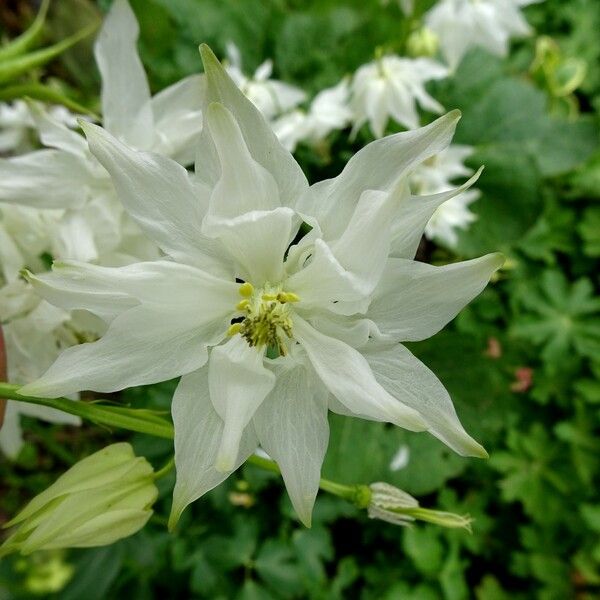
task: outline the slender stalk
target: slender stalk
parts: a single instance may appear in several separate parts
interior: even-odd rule
[[[0,397],[23,402],[49,407],[77,416],[95,423],[134,431],[172,440],[175,432],[171,423],[154,411],[113,406],[99,403],[91,403],[83,401],[76,401],[65,398],[43,398],[23,396],[17,392],[20,386],[6,383],[0,383]]]

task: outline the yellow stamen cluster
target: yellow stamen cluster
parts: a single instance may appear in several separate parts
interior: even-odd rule
[[[289,304],[301,300],[296,294],[283,291],[278,288],[267,285],[261,290],[256,291],[250,282],[241,284],[239,290],[242,300],[236,305],[236,309],[245,315],[243,320],[230,326],[227,333],[231,336],[238,334],[242,335],[251,347],[261,348],[265,346],[276,350],[280,356],[284,356],[288,353],[284,340],[292,337],[292,321],[289,311]]]

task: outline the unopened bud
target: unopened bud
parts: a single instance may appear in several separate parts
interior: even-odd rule
[[[152,514],[151,508],[157,497],[158,491],[154,483],[154,473],[151,465],[142,457],[136,457],[131,446],[126,443],[118,443],[107,447],[93,454],[74,465],[51,486],[32,500],[13,520],[3,526],[18,528],[0,547],[0,557],[13,552],[20,552],[25,555],[35,551],[71,547],[87,547],[107,545],[135,533],[144,526]]]
[[[450,528],[463,528],[471,531],[471,518],[467,515],[463,516],[447,512],[428,509],[420,507],[418,501],[407,493],[389,484],[382,482],[370,484],[371,496],[370,503],[368,507],[368,514],[370,518],[379,519],[397,525],[407,526],[416,520],[424,521]]]
[[[437,35],[431,30],[425,27],[423,27],[412,32],[407,39],[407,51],[410,56],[417,57],[432,57],[436,55],[439,47],[439,40]]]

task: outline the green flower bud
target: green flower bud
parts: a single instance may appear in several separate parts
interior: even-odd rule
[[[471,531],[471,518],[467,515],[463,516],[448,512],[421,508],[417,500],[405,492],[389,484],[382,482],[370,484],[371,496],[368,512],[369,517],[385,521],[397,525],[408,525],[417,520],[423,521],[449,528],[462,528]]]
[[[45,491],[33,499],[13,520],[3,527],[17,527],[16,531],[0,546],[0,556],[19,551],[25,555],[35,551],[71,547],[86,547],[106,545],[133,534],[144,526],[152,514],[151,508],[157,497],[158,491],[154,483],[154,471],[145,458],[135,456],[130,445],[126,443],[118,443],[107,447],[78,462]]]
[[[425,27],[423,27],[412,32],[407,40],[407,51],[410,56],[417,57],[432,57],[436,55],[439,47],[439,40],[437,35],[431,30]]]

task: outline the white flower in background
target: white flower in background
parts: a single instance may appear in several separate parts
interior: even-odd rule
[[[34,146],[33,142],[37,139],[35,123],[27,103],[22,100],[17,100],[12,103],[0,102],[0,154],[16,154],[31,150]],[[77,127],[77,116],[62,106],[50,106],[47,110],[54,119],[71,128]]]
[[[382,137],[390,117],[408,129],[413,129],[419,127],[419,118],[416,107],[417,102],[423,109],[436,113],[443,113],[443,107],[426,92],[424,85],[427,81],[441,79],[447,76],[448,72],[446,67],[430,59],[424,58],[410,59],[393,56],[384,56],[359,68],[355,74],[352,83],[352,94],[350,105],[354,114],[354,134],[368,121],[373,134],[377,137]]]
[[[297,109],[278,118],[272,123],[273,129],[279,140],[286,149],[293,152],[300,141],[312,145],[317,144],[326,138],[332,131],[344,129],[352,121],[352,112],[349,107],[349,86],[347,80],[342,80],[338,85],[321,91],[312,101],[308,112]]]
[[[40,376],[56,359],[62,350],[78,341],[70,323],[70,314],[53,306],[39,297],[31,286],[24,281],[16,279],[0,288],[0,319],[2,323],[7,365],[8,382],[22,384]],[[36,417],[50,422],[76,425],[81,422],[77,417],[45,407],[8,400],[3,427],[0,430],[0,451],[10,458],[16,458],[23,444],[21,425],[21,416]]]
[[[281,81],[271,79],[273,65],[271,60],[267,60],[260,65],[251,77],[246,76],[242,69],[242,61],[240,51],[234,43],[230,42],[227,45],[227,55],[229,63],[226,67],[228,74],[251,102],[257,107],[267,120],[271,120],[282,114],[287,112],[301,104],[307,98],[304,91],[294,86]]]
[[[521,7],[540,1],[541,0],[440,0],[425,16],[425,24],[438,35],[441,51],[452,70],[456,69],[469,49],[476,46],[481,47],[496,55],[503,56],[507,54],[510,37],[519,37],[528,35],[531,31],[529,25],[520,11]]]
[[[407,177],[414,167],[442,151],[450,142],[459,114],[451,113],[424,128],[375,141],[356,154],[338,177],[309,186],[298,164],[278,141],[265,119],[237,88],[207,47],[201,48],[207,77],[207,104],[194,181],[183,167],[168,158],[131,149],[97,126],[84,125],[91,150],[108,171],[127,211],[166,254],[166,259],[113,268],[73,262],[57,265],[51,274],[29,277],[37,292],[62,309],[84,308],[111,324],[100,340],[67,349],[40,379],[22,388],[22,394],[47,396],[64,395],[87,389],[105,392],[182,377],[173,400],[177,477],[171,521],[172,526],[187,505],[221,482],[260,446],[278,463],[294,506],[303,523],[309,524],[328,438],[327,410],[392,423],[414,431],[428,430],[462,455],[485,456],[485,451],[461,426],[449,396],[438,379],[399,342],[421,340],[435,334],[484,288],[491,275],[504,261],[498,254],[438,268],[412,260],[424,228],[436,208],[474,182],[447,193],[415,197],[409,193]],[[303,221],[313,228],[293,245]]]
[[[416,194],[432,194],[445,192],[453,188],[453,183],[455,179],[472,175],[473,171],[464,165],[465,159],[473,154],[473,147],[458,145],[452,145],[437,155],[424,162],[415,169],[410,179],[411,190]],[[457,229],[467,229],[472,222],[476,220],[476,216],[469,210],[469,205],[479,198],[480,192],[475,189],[468,189],[440,206],[433,214],[425,229],[425,236],[429,239],[435,240],[449,247],[454,247],[458,241]]]
[[[121,264],[142,258],[154,258],[157,253],[155,246],[148,243],[127,216],[117,198],[108,174],[89,151],[86,140],[50,115],[37,105],[32,105],[33,117],[42,142],[47,148],[13,158],[0,160],[0,201],[46,209],[61,210],[60,223],[55,227],[52,252],[55,257],[101,262],[105,264]],[[112,134],[136,148],[162,153],[184,164],[194,162],[194,140],[198,138],[202,127],[201,107],[204,85],[202,76],[191,76],[168,88],[151,98],[148,82],[136,48],[139,29],[136,19],[126,0],[116,0],[108,14],[95,46],[95,54],[102,78],[102,108],[104,125]]]

